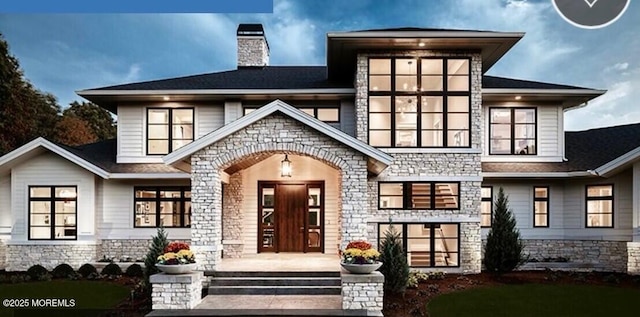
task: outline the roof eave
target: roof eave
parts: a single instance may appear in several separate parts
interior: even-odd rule
[[[634,149],[599,167],[595,169],[596,173],[604,177],[608,177],[612,175],[621,170],[626,168],[640,158],[640,146]]]

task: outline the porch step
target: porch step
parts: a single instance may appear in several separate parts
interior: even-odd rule
[[[341,295],[341,280],[339,272],[212,272],[211,276],[210,285],[207,291],[208,295]]]
[[[210,286],[207,295],[337,295],[341,294],[341,286],[261,286],[257,286],[254,285],[250,286]]]
[[[291,317],[298,316],[314,316],[318,317],[323,316],[372,316],[365,310],[352,310],[330,309],[194,309],[192,310],[155,310],[145,316],[148,317],[176,317],[180,316],[191,317],[218,316],[246,316],[287,316]]]

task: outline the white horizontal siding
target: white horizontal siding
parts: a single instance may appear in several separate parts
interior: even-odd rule
[[[237,119],[243,116],[243,110],[242,103],[239,101],[226,101],[224,105],[224,123],[225,125],[236,120]]]
[[[77,212],[78,240],[87,240],[94,239],[95,232],[95,176],[90,172],[52,153],[44,153],[13,168],[11,180],[12,184],[11,204],[13,223],[12,240],[23,241],[28,239],[27,229],[28,221],[28,187],[36,185],[61,186],[77,186]]]
[[[338,171],[316,160],[306,157],[292,155],[288,156],[292,163],[293,169],[291,178],[285,180],[290,181],[325,180],[325,209],[324,238],[326,254],[336,254],[338,249],[338,216],[339,186],[338,179],[339,175]],[[258,189],[258,180],[273,181],[282,180],[279,166],[283,156],[275,155],[242,171],[244,196],[243,205],[244,218],[243,223],[244,254],[257,254],[257,241],[258,223],[257,219]]]
[[[223,126],[224,124],[224,108],[221,106],[200,106],[195,109],[197,109],[196,118],[198,122],[198,132],[195,138],[199,138]]]
[[[155,235],[157,229],[153,228],[134,228],[133,220],[134,216],[134,186],[189,186],[189,182],[179,181],[156,181],[138,182],[134,183],[130,181],[102,180],[103,188],[103,204],[101,208],[103,212],[97,221],[100,239],[147,239]],[[190,229],[186,228],[166,228],[170,239],[190,239]]]
[[[124,106],[118,106],[118,122],[117,127],[118,131],[117,135],[118,150],[117,152],[119,157],[139,157],[143,156],[144,130],[145,130],[144,111],[144,107]]]
[[[517,222],[518,227],[524,239],[575,239],[612,240],[631,240],[632,220],[632,177],[631,168],[613,177],[606,179],[600,178],[546,182],[545,181],[507,182],[502,183],[489,181],[483,182],[483,186],[493,186],[494,196],[498,193],[498,188],[502,186],[509,198],[509,203]],[[614,228],[586,228],[586,186],[597,184],[614,184]],[[533,228],[533,186],[549,186],[549,228]],[[488,229],[483,229],[483,236],[487,233]]]
[[[12,222],[11,201],[11,175],[7,174],[0,177],[0,239],[3,239],[5,235],[10,233],[11,229]]]
[[[339,129],[348,134],[355,137],[356,124],[356,120],[355,107],[354,102],[350,100],[348,101],[344,100],[340,102],[340,125]]]
[[[538,136],[537,140],[538,150],[538,156],[558,156],[563,154],[558,152],[558,143],[560,135],[558,129],[558,122],[561,118],[558,118],[558,107],[550,106],[537,107],[537,114],[538,126],[537,130]]]

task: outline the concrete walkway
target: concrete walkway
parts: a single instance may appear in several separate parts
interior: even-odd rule
[[[342,309],[341,295],[208,295],[203,300],[195,309],[222,309],[226,310],[237,309],[256,309],[260,310],[271,309]]]
[[[234,272],[249,271],[289,272],[294,271],[337,272],[341,271],[340,262],[340,258],[337,254],[303,253],[263,253],[252,255],[245,255],[241,258],[223,258],[215,271],[230,271]]]

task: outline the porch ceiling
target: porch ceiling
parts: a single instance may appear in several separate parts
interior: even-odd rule
[[[234,165],[230,166],[224,170],[227,174],[231,175],[239,171],[250,167],[265,160],[273,155],[273,153],[259,153],[257,154],[251,155],[244,158],[239,161],[237,161]]]

